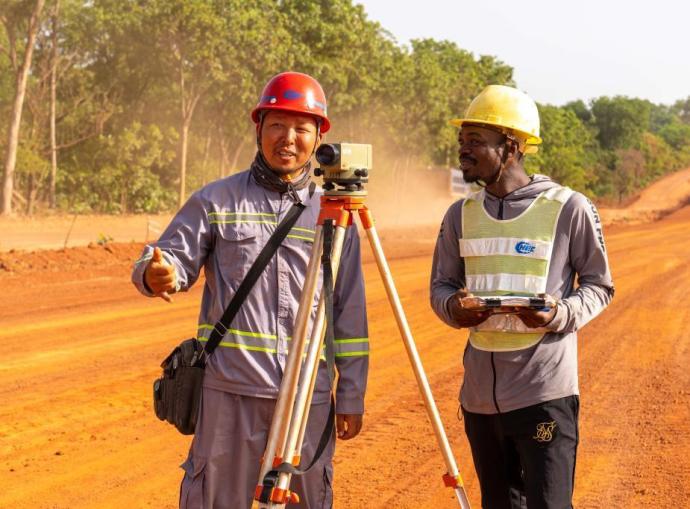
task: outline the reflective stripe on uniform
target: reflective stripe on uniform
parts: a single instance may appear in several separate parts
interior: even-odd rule
[[[303,240],[308,242],[313,243],[315,238],[315,230],[305,228],[297,227],[293,227],[287,236],[287,238],[291,238]]]
[[[334,339],[335,347],[335,357],[348,357],[369,356],[369,338],[349,338],[347,339]]]
[[[252,212],[210,212],[208,215],[210,224],[226,225],[227,224],[255,224],[278,225],[277,216],[275,213]],[[302,240],[313,243],[315,236],[315,230],[298,227],[293,227],[286,237],[296,239]]]
[[[471,292],[476,295],[494,295],[498,292],[515,295],[533,295],[545,292],[547,278],[525,274],[510,274],[500,273],[498,274],[490,274],[466,275],[466,283]]]
[[[227,330],[223,340],[218,345],[222,347],[236,348],[245,350],[262,352],[275,354],[277,351],[277,335],[238,330],[233,328]],[[203,342],[208,341],[214,326],[209,324],[199,324],[198,339]]]
[[[460,254],[462,257],[498,255],[524,257],[545,260],[549,258],[552,246],[551,242],[539,241],[533,241],[529,249],[521,252],[518,247],[524,239],[520,238],[511,238],[499,237],[497,238],[465,239],[459,239]]]
[[[277,353],[277,343],[278,337],[272,334],[244,331],[230,328],[218,346],[273,354]],[[369,354],[368,349],[368,338],[335,339],[335,357],[345,357],[366,356]],[[201,324],[198,328],[198,340],[202,342],[207,342],[214,327],[212,324]],[[309,340],[306,340],[305,348],[309,345]],[[323,352],[320,359],[325,360]],[[291,336],[285,339],[291,341]]]
[[[209,224],[238,224],[242,223],[255,224],[261,224],[278,225],[276,213],[249,212],[208,212]]]

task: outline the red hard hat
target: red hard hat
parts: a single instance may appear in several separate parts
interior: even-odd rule
[[[261,111],[270,110],[278,110],[311,115],[320,119],[320,131],[325,134],[330,128],[330,123],[327,117],[327,107],[325,94],[320,84],[315,79],[308,75],[296,72],[283,72],[271,78],[264,88],[258,103],[251,113],[252,120],[258,125]]]

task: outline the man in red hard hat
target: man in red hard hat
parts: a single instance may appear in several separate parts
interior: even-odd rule
[[[204,268],[205,282],[198,327],[198,340],[205,342],[269,237],[295,202],[304,203],[305,209],[262,273],[207,363],[199,418],[188,458],[182,465],[184,473],[180,495],[180,508],[237,509],[251,506],[288,350],[314,237],[321,192],[310,180],[310,159],[330,126],[325,95],[319,83],[308,75],[288,71],[274,76],[266,85],[251,116],[256,125],[258,151],[250,169],[210,184],[193,194],[155,244],[147,246],[131,277],[143,295],[168,299],[171,293],[188,290]],[[336,426],[339,439],[352,439],[361,430],[368,361],[368,335],[358,236],[354,226],[347,230],[334,297],[335,364],[339,373],[336,392]],[[300,495],[301,501],[295,507],[332,507],[332,441],[314,467],[302,476],[293,476],[291,489]],[[302,465],[310,464],[330,412],[330,381],[324,361],[320,364],[302,454]]]

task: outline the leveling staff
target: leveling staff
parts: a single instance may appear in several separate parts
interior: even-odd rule
[[[320,210],[320,190],[310,193],[310,159],[330,125],[326,112],[326,99],[320,84],[308,75],[289,72],[277,75],[268,82],[252,115],[257,131],[258,153],[249,170],[212,183],[192,195],[154,246],[147,246],[131,277],[143,295],[167,297],[168,292],[185,291],[196,281],[203,266],[206,278],[199,320],[198,338],[205,342],[258,254],[295,201],[300,201],[307,206],[255,285],[207,365],[199,418],[189,456],[182,466],[185,472],[181,487],[180,508],[241,509],[251,505],[285,363]],[[339,374],[336,395],[337,428],[340,439],[354,438],[361,428],[368,362],[367,320],[358,235],[354,226],[347,229],[334,296],[335,361]],[[332,441],[320,460],[306,475],[293,477],[292,489],[301,496],[301,508],[332,507]],[[329,413],[329,377],[324,361],[318,373],[302,454],[304,465],[310,463]],[[319,296],[317,291],[312,322]]]
[[[471,329],[463,359],[465,372],[460,396],[466,430],[481,488],[483,509],[545,508],[556,509],[571,508],[578,432],[577,330],[598,315],[609,303],[614,293],[598,215],[593,205],[585,197],[541,175],[528,176],[523,167],[523,155],[535,152],[540,142],[538,107],[527,95],[511,87],[489,86],[471,103],[464,117],[453,122],[459,126],[460,161],[465,181],[480,183],[486,188],[452,205],[444,218],[435,251],[431,279],[431,305],[440,318],[453,327]],[[477,311],[463,308],[461,298],[468,296],[506,295],[539,296],[557,300],[557,306],[549,309],[505,309]]]

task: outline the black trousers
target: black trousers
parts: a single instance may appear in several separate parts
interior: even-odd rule
[[[570,396],[504,413],[487,415],[468,412],[463,409],[465,427],[481,489],[482,509],[571,509],[572,503],[577,446],[579,439],[578,428],[579,396]]]

